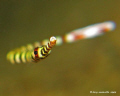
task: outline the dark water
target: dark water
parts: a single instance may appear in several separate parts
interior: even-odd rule
[[[113,96],[119,96],[120,84],[119,85],[120,77],[120,45],[119,41],[120,35],[120,5],[118,0],[58,0],[28,0],[24,1],[24,0],[19,1],[11,0],[7,1],[3,0],[0,3],[0,49],[1,47],[0,60],[1,64],[0,65],[0,96],[89,96],[95,95],[89,91],[114,91],[118,92]],[[6,54],[11,50],[18,47],[37,41],[41,41],[52,36],[62,35],[74,29],[96,23],[107,21],[111,20],[115,21],[117,25],[116,30],[99,37],[93,39],[83,40],[76,42],[72,44],[64,44],[60,46],[53,48],[51,56],[40,62],[35,64],[31,63],[13,65],[9,63],[6,59]],[[98,94],[108,96],[112,94]]]

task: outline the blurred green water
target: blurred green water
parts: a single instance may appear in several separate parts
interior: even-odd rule
[[[91,0],[93,1],[85,0],[62,0],[58,1],[52,0],[42,0],[38,1],[34,0],[34,1],[30,0],[22,1],[24,0],[18,1],[10,0],[8,1],[0,1],[0,44],[1,48],[0,61],[1,62],[0,67],[0,96],[86,96],[95,95],[90,93],[90,91],[116,91],[117,93],[112,95],[119,96],[119,92],[120,88],[119,85],[120,77],[119,73],[120,63],[120,54],[119,47],[120,49],[119,36],[119,26],[120,24],[119,19],[120,15],[119,11],[120,9],[118,0]],[[21,46],[48,38],[53,35],[57,36],[58,35],[62,35],[74,29],[96,23],[102,22],[111,20],[116,22],[117,26],[115,31],[93,39],[83,40],[76,42],[72,44],[64,44],[61,46],[53,48],[51,56],[44,60],[36,64],[32,63],[12,65],[6,60],[6,53],[13,49]],[[101,94],[107,96],[111,94]]]

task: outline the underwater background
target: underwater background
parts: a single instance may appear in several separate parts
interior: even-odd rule
[[[118,96],[120,95],[120,49],[120,1],[116,0],[22,0],[18,1],[14,0],[1,0],[0,3],[0,64],[0,96],[92,96],[96,93],[89,93],[92,91],[114,91],[117,93],[109,93],[103,94],[97,93],[103,96],[103,95],[107,96],[111,95]],[[116,24],[116,29],[111,32],[106,33],[106,34],[95,38],[82,40],[69,44],[65,43],[60,46],[55,46],[52,50],[51,55],[45,59],[37,63],[32,63],[18,64],[12,65],[8,60],[7,62],[6,56],[9,51],[36,41],[41,41],[47,39],[51,36],[61,36],[75,29],[84,27],[92,24],[104,22],[105,21],[114,21]]]

